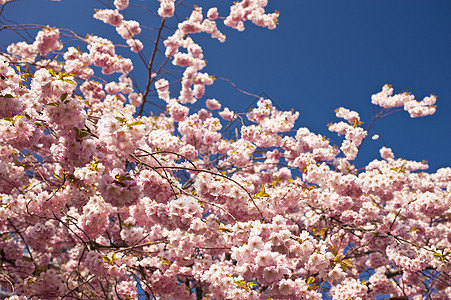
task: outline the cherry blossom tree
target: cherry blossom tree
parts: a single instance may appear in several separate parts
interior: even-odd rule
[[[225,106],[227,95],[221,95],[223,102],[205,97],[205,91],[217,78],[205,72],[204,48],[192,38],[201,33],[224,43],[226,39],[220,28],[230,27],[242,32],[248,25],[276,29],[279,12],[267,10],[267,0],[244,0],[231,3],[230,11],[220,11],[215,7],[186,7],[183,0],[159,0],[154,20],[127,20],[125,12],[129,6],[129,0],[114,0],[114,8],[100,4],[93,17],[115,28],[124,43],[118,46],[105,37],[93,35],[82,37],[69,29],[10,23],[1,29],[33,33],[33,41],[12,43],[0,57],[0,239],[1,284],[10,299],[333,299],[431,299],[451,299],[450,275],[451,267],[451,168],[442,168],[433,173],[427,173],[428,164],[396,157],[389,147],[380,148],[380,156],[361,169],[354,164],[363,141],[368,138],[373,122],[390,113],[404,110],[414,118],[434,114],[436,97],[432,95],[419,101],[411,93],[396,94],[389,84],[370,99],[380,109],[368,127],[364,127],[358,113],[341,107],[336,110],[337,122],[329,124],[329,130],[342,136],[342,145],[333,145],[328,139],[305,128],[295,128],[298,112],[277,110],[270,100],[261,98],[248,113],[237,113]],[[134,78],[133,68],[138,64],[145,64],[147,72],[144,86]],[[239,124],[239,134],[232,141],[223,138],[233,124]],[[141,30],[158,23],[150,44]],[[1,14],[6,14],[11,1],[1,0]],[[150,113],[158,104],[164,103],[162,112]]]

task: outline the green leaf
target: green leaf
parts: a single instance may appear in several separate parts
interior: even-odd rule
[[[347,259],[343,259],[345,260],[340,261],[340,265],[344,272],[346,272],[347,267],[348,269],[353,268],[353,264]]]
[[[264,185],[262,183],[262,186],[261,191],[257,192],[256,196],[259,197],[270,197],[270,195],[266,193]]]
[[[316,290],[320,287],[316,286],[308,286],[308,289],[311,290]]]
[[[109,257],[105,256],[103,256],[102,259],[106,262],[112,264],[113,263]]]
[[[76,85],[76,81],[75,83],[73,80],[66,78],[62,80],[73,85]]]
[[[67,177],[67,180],[72,183],[75,183],[76,179],[76,178],[73,174],[69,174]]]
[[[90,135],[90,133],[85,131],[82,131],[77,128],[74,128],[76,133],[77,139],[82,139],[82,138]]]
[[[57,75],[53,69],[49,68],[46,69],[54,76],[52,77],[57,77]]]
[[[132,228],[135,224],[133,223],[129,223],[121,222],[121,226],[129,228]],[[150,241],[146,243],[151,244],[153,243]]]
[[[233,231],[231,230],[223,227],[219,227],[218,230],[219,231],[227,233],[231,233]]]
[[[363,124],[363,122],[359,121],[361,120],[355,119],[352,125],[354,128],[358,126]]]
[[[443,254],[435,252],[433,255],[434,255],[434,257],[443,262],[446,262],[448,260],[447,257],[450,253],[450,252],[445,253],[447,254]]]
[[[133,126],[137,125],[141,125],[145,123],[139,120],[135,120],[137,121],[133,121],[130,125],[130,127]]]
[[[338,252],[338,250],[334,247],[332,245],[331,250],[332,248],[332,254],[333,252],[334,256],[337,256]]]
[[[309,285],[315,281],[315,277],[314,276],[310,276],[307,280],[306,283]]]
[[[10,94],[7,94],[2,97],[9,98],[16,98],[14,96]]]
[[[58,175],[56,174],[52,175],[56,178],[61,180],[61,177]]]
[[[346,272],[346,265],[341,262],[340,261],[340,265],[343,271]]]
[[[91,163],[91,167],[90,170],[92,171],[96,171],[98,167],[98,165],[97,161],[95,161]]]
[[[14,121],[18,121],[17,120],[22,118],[25,116],[21,115],[18,115],[14,117]]]
[[[48,103],[46,104],[50,106],[54,106],[58,107],[60,105],[57,103]]]
[[[175,262],[171,261],[170,261],[166,258],[163,258],[163,264],[166,265],[170,266],[171,265]]]
[[[68,94],[67,93],[63,93],[65,94],[62,94],[60,98],[61,100],[62,101],[63,101],[67,98]]]
[[[23,77],[21,78],[27,79],[28,77],[33,78],[34,78],[34,75],[31,73],[27,72],[21,75]]]
[[[409,233],[413,233],[421,230],[419,230],[419,229],[414,226],[415,227],[413,227],[409,230],[408,231]]]
[[[247,291],[249,291],[249,287],[247,286],[246,281],[242,280],[240,281],[234,281],[237,285],[237,286],[242,288],[246,290]]]
[[[80,139],[84,137],[88,136],[91,134],[88,132],[82,132],[79,137]]]
[[[127,120],[121,117],[115,117],[115,119],[116,119],[122,124],[124,124],[126,121]]]
[[[343,263],[352,268],[353,267],[354,267],[352,263],[349,259],[345,259],[341,261],[343,262],[341,263]]]

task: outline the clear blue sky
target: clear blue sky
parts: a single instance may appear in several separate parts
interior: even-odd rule
[[[438,96],[436,115],[412,120],[406,112],[396,113],[378,121],[373,128],[394,152],[396,157],[429,161],[432,170],[451,165],[451,2],[447,0],[383,0],[373,1],[351,0],[287,0],[283,1],[269,0],[268,11],[280,10],[279,27],[272,32],[247,23],[245,32],[239,32],[220,26],[221,30],[228,36],[224,45],[203,35],[193,36],[196,41],[202,44],[208,65],[205,70],[213,75],[232,79],[240,88],[255,94],[265,93],[281,108],[287,110],[293,108],[301,113],[297,126],[306,126],[315,132],[324,134],[335,142],[341,142],[335,134],[328,132],[326,123],[337,121],[333,110],[340,106],[358,111],[366,125],[370,123],[373,115],[373,108],[370,102],[371,95],[380,91],[385,82],[392,84],[396,92],[410,91],[420,100],[431,93]],[[82,36],[88,33],[104,36],[114,41],[124,43],[112,27],[92,18],[95,8],[105,8],[100,2],[92,0],[64,0],[57,2],[46,0],[20,0],[8,4],[2,16],[19,23],[47,24],[51,26],[70,28]],[[254,99],[236,92],[230,85],[216,80],[214,88],[207,89],[206,96],[220,100],[223,104],[238,112],[243,112]],[[136,19],[146,26],[153,27],[159,24],[158,18],[142,9],[130,8],[124,12],[126,19]],[[382,140],[375,141],[368,139],[361,148],[365,154],[358,157],[357,166],[379,156],[377,151],[382,145]],[[196,1],[201,4],[217,5],[221,15],[227,14],[229,1],[219,0]],[[4,31],[0,31],[2,48],[4,44],[18,38]],[[157,1],[130,0],[131,5],[143,5],[148,2],[153,10],[159,5]],[[135,75],[143,84],[145,80],[142,66],[137,65]],[[122,55],[135,59],[137,55],[123,50]],[[156,32],[144,30],[144,34],[153,38]],[[145,54],[150,57],[151,45],[146,44]],[[193,1],[187,0],[183,3],[191,7]],[[172,34],[172,30],[165,30],[164,35]]]

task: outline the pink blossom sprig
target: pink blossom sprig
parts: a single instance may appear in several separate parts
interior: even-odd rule
[[[218,8],[196,6],[184,15],[182,5],[170,0],[161,0],[154,9],[160,23],[151,55],[137,38],[148,20],[125,20],[127,10],[134,1],[114,0],[114,8],[99,9],[93,17],[113,26],[146,66],[148,75],[144,88],[133,74],[134,61],[119,54],[120,50],[110,39],[98,36],[76,37],[81,47],[66,46],[67,37],[59,28],[39,27],[32,43],[20,42],[10,45],[0,61],[0,255],[8,299],[43,299],[58,298],[89,299],[136,299],[142,291],[147,298],[178,299],[321,299],[326,294],[334,299],[370,299],[389,294],[390,298],[415,299],[431,295],[439,299],[450,299],[451,213],[451,167],[427,173],[428,163],[403,159],[387,145],[379,149],[379,156],[364,166],[356,165],[355,160],[373,122],[365,130],[359,113],[342,107],[336,110],[336,116],[344,120],[329,125],[329,130],[343,136],[343,142],[337,146],[324,136],[295,125],[300,113],[278,110],[269,99],[259,99],[255,107],[245,114],[236,113],[226,106],[226,97],[222,94],[219,101],[209,95],[208,86],[215,83],[215,77],[206,72],[208,51],[194,35],[204,33],[224,43],[226,37],[220,30],[220,19],[229,27],[244,31],[244,21],[272,29],[277,25],[278,12],[266,13],[267,0],[242,0],[231,5],[230,15],[221,15]],[[417,101],[410,93],[394,94],[391,86],[385,85],[380,92],[371,97],[371,102],[382,107],[376,119],[403,107],[413,118],[435,113],[435,95]],[[154,98],[164,103],[160,112],[149,113],[142,108]],[[226,133],[237,125],[234,139],[225,139]],[[191,105],[205,100],[205,108]],[[164,59],[157,67],[159,52]],[[4,10],[8,1],[0,1]]]

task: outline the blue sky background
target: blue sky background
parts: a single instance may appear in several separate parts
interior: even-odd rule
[[[281,109],[288,110],[293,108],[301,113],[296,126],[306,126],[314,132],[323,134],[340,145],[341,139],[327,130],[327,123],[338,121],[333,111],[340,106],[358,111],[366,125],[370,124],[373,114],[373,107],[370,98],[372,94],[379,92],[385,83],[392,84],[396,92],[411,91],[419,101],[430,94],[438,95],[436,115],[411,120],[407,112],[396,113],[377,121],[372,130],[383,138],[376,141],[369,139],[365,141],[356,163],[359,168],[374,158],[379,158],[378,149],[384,144],[393,149],[396,157],[429,162],[431,171],[451,165],[451,2],[447,0],[383,0],[373,1],[351,0],[342,1],[332,0],[270,0],[267,11],[279,10],[280,14],[278,29],[271,31],[246,23],[246,31],[238,32],[220,24],[219,29],[227,35],[227,41],[223,44],[209,38],[206,34],[194,35],[193,39],[202,45],[208,65],[205,71],[213,75],[230,79],[242,89],[255,94],[267,94]],[[4,17],[18,23],[41,24],[72,29],[81,36],[91,33],[105,37],[122,44],[126,43],[116,33],[113,27],[92,18],[95,8],[106,8],[100,1],[85,0],[53,2],[48,0],[19,0],[6,5],[0,21],[5,22]],[[217,99],[234,111],[243,112],[255,99],[239,93],[227,83],[217,80],[212,88],[207,87],[206,97]],[[124,11],[125,19],[137,19],[143,26],[154,27],[159,26],[159,19],[149,12],[139,7],[132,7]],[[226,15],[232,1],[216,0],[202,0],[195,3],[217,6],[221,15]],[[4,49],[7,43],[18,40],[17,36],[8,31],[1,31],[0,47]],[[154,12],[158,6],[158,1],[129,0],[132,6],[145,5]],[[143,87],[146,79],[143,65],[137,63],[134,75]],[[137,55],[125,49],[119,49],[118,53],[137,61]],[[149,58],[152,49],[150,41],[146,41],[144,52]],[[179,6],[181,20],[185,19],[188,9]],[[143,30],[143,36],[155,37],[155,30]],[[162,31],[164,36],[172,34],[173,28]],[[190,8],[195,1],[185,0],[184,4]],[[112,1],[103,1],[112,6]]]

